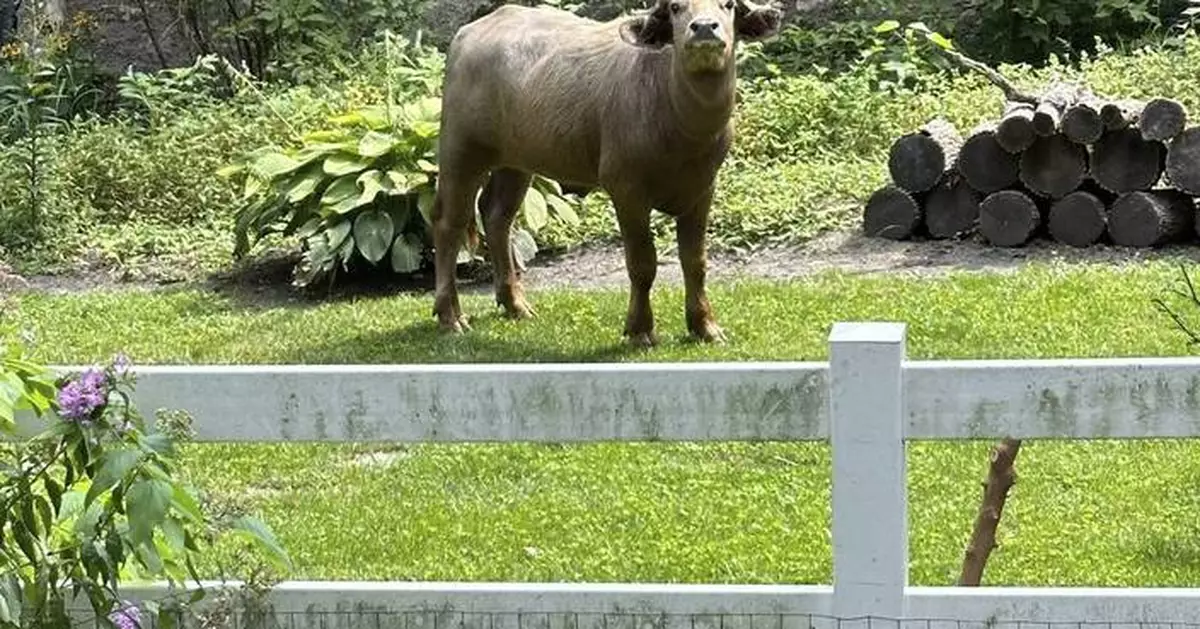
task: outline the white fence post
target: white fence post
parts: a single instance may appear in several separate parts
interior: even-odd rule
[[[867,323],[835,323],[830,334],[829,402],[833,476],[832,480],[833,612],[839,618],[872,616],[881,620],[905,616],[905,590],[908,572],[908,537],[904,427],[903,364],[906,353],[906,326],[901,323]]]

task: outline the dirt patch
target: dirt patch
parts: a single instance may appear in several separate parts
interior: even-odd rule
[[[865,238],[853,230],[828,233],[805,244],[767,248],[744,254],[714,252],[710,255],[709,274],[711,282],[755,278],[788,280],[831,270],[855,274],[895,274],[935,276],[955,271],[1011,272],[1030,262],[1098,263],[1112,265],[1134,264],[1155,259],[1200,261],[1200,248],[1184,245],[1154,249],[1138,249],[1099,245],[1080,250],[1049,241],[1036,241],[1020,248],[997,248],[979,240],[902,242]],[[403,292],[429,293],[433,285],[431,270],[402,279],[384,275],[326,292],[320,289],[304,297],[289,287],[290,275],[295,256],[276,252],[244,267],[185,285],[232,293],[262,308],[320,299]],[[540,256],[525,273],[525,282],[530,290],[558,288],[626,288],[628,283],[623,254],[619,244],[582,248],[566,254]],[[125,282],[93,266],[67,274],[13,279],[10,274],[8,286],[23,284],[33,291],[61,293],[110,288],[160,288],[180,283]],[[682,284],[679,260],[668,252],[660,252],[658,283]],[[465,270],[460,273],[463,292],[486,292],[492,290],[488,274]]]

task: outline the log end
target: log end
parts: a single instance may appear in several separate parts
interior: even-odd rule
[[[1079,190],[1067,195],[1053,204],[1049,212],[1048,221],[1048,231],[1054,240],[1076,248],[1085,248],[1094,244],[1101,239],[1107,228],[1106,206],[1103,200],[1091,192]]]
[[[989,194],[980,204],[979,233],[991,244],[1002,247],[1015,247],[1023,245],[1031,239],[1041,222],[1041,213],[1035,201],[1031,196],[1020,190],[1003,190]]]
[[[921,206],[913,195],[894,185],[885,185],[874,192],[865,205],[863,216],[863,224],[864,234],[869,237],[893,240],[904,240],[912,237],[922,222]]]

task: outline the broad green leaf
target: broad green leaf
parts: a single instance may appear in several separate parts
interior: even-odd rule
[[[140,461],[143,455],[141,451],[130,448],[107,450],[101,457],[101,467],[90,487],[84,501],[85,509],[101,494],[114,486],[124,478]]]
[[[525,269],[528,262],[532,260],[536,255],[538,248],[536,242],[531,234],[527,231],[523,229],[518,228],[513,230],[511,237],[511,244],[516,261],[520,268]]]
[[[244,164],[240,163],[232,163],[234,164],[229,164],[220,168],[216,172],[217,176],[223,178],[229,178],[244,171],[246,168]]]
[[[369,167],[373,160],[349,153],[343,152],[337,152],[326,157],[323,163],[323,168],[325,173],[331,176],[338,177],[359,172]]]
[[[359,192],[356,175],[351,174],[340,177],[327,187],[322,195],[321,202],[322,205],[333,206],[341,203],[348,199],[352,199],[358,196]]]
[[[287,553],[275,537],[272,531],[262,522],[256,518],[248,516],[242,516],[233,521],[232,528],[234,533],[252,542],[268,553],[268,557],[280,568],[290,571],[292,564]]]
[[[179,486],[174,487],[171,500],[171,505],[194,523],[202,523],[205,519],[197,501],[191,493],[181,485]]]
[[[265,179],[270,179],[290,172],[300,167],[303,163],[281,153],[275,152],[265,152],[255,157],[251,163],[250,168],[261,177]]]
[[[419,269],[421,264],[422,243],[414,234],[402,234],[395,239],[392,245],[391,265],[395,273],[411,273]]]
[[[336,249],[343,244],[351,233],[352,221],[345,219],[339,219],[326,230],[326,240],[330,249]]]
[[[368,210],[356,217],[353,228],[354,237],[358,249],[364,257],[373,264],[378,263],[386,253],[394,235],[394,225],[392,219],[386,214],[377,210]]]
[[[529,186],[524,197],[523,208],[526,222],[532,230],[539,231],[544,227],[548,221],[547,206],[545,196],[532,186]]]
[[[378,194],[386,188],[391,188],[391,182],[385,179],[384,175],[381,171],[372,169],[362,172],[357,179],[357,183],[361,186],[362,190],[359,199],[359,203],[365,205],[373,202]]]
[[[301,139],[307,144],[313,145],[326,143],[333,144],[344,141],[346,137],[346,132],[342,130],[319,130],[305,134]]]
[[[437,174],[439,171],[438,166],[434,163],[425,159],[417,159],[417,167],[423,172],[429,174]]]
[[[948,50],[953,48],[952,42],[940,33],[935,32],[926,36],[937,45],[942,48]]]
[[[562,220],[573,226],[580,224],[580,219],[570,202],[560,196],[548,195],[545,199],[553,209],[556,215]]]
[[[391,193],[395,195],[410,193],[414,188],[428,181],[426,175],[395,170],[389,170],[386,175],[392,186]]]
[[[171,503],[174,492],[174,488],[170,482],[156,479],[134,481],[126,496],[127,510],[129,518],[130,537],[135,546],[140,544],[151,545],[153,529],[162,522]]]
[[[420,138],[429,139],[436,137],[440,130],[438,122],[423,120],[417,120],[412,123],[410,127],[413,133]]]
[[[144,435],[139,438],[139,445],[147,452],[152,452],[166,456],[174,456],[175,452],[174,445],[169,436],[164,433],[158,432]]]
[[[358,151],[361,156],[375,158],[386,154],[390,151],[399,143],[399,139],[388,133],[384,133],[376,131],[369,131],[363,136],[358,145]]]
[[[875,27],[874,30],[877,33],[883,33],[895,31],[901,27],[901,23],[896,20],[886,20]]]
[[[325,177],[320,166],[314,165],[309,165],[302,170],[300,174],[291,181],[287,194],[288,201],[293,204],[299,203],[313,194]]]

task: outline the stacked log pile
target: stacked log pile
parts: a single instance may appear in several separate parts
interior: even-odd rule
[[[1079,85],[1055,82],[1035,98],[1022,93],[993,71],[959,59],[966,66],[983,71],[1006,93],[1002,116],[963,133],[940,117],[893,141],[886,166],[891,180],[868,198],[863,211],[863,229],[867,236],[900,240],[915,238],[958,239],[977,235],[994,246],[1018,247],[1040,237],[1081,248],[1103,242],[1130,247],[1152,247],[1196,239],[1200,234],[1196,200],[1200,195],[1200,124],[1189,127],[1188,113],[1182,103],[1166,97],[1140,101],[1101,98]]]
[[[1200,126],[1187,127],[1188,113],[1178,101],[1158,97],[1147,102],[1103,101],[1082,90],[1059,85],[1051,88],[1035,103],[1010,101],[1000,119],[983,124],[964,135],[940,117],[893,142],[887,163],[891,181],[868,198],[862,219],[867,236],[901,240],[910,238],[955,239],[976,234],[994,246],[1017,247],[1041,237],[1079,248],[1103,242],[1132,247],[1153,247],[1200,237],[1196,198],[1200,196]]]

